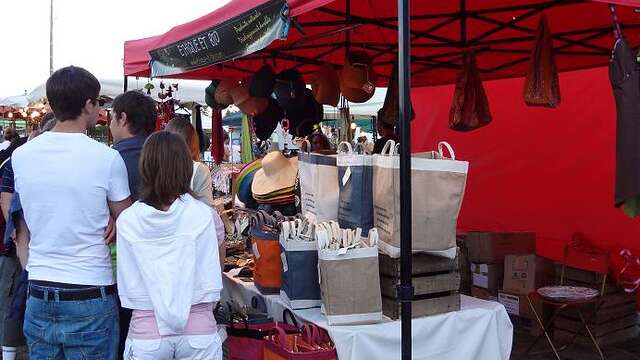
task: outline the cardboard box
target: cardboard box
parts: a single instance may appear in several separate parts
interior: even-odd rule
[[[542,333],[542,329],[539,325],[531,308],[526,295],[512,294],[502,291],[498,293],[498,302],[502,304],[505,308],[510,317],[514,318],[513,323],[527,324],[530,329],[530,334],[536,336]],[[543,303],[539,302],[534,304],[534,305],[539,316],[545,321],[549,318],[550,313]],[[527,321],[520,321],[523,319]]]
[[[535,233],[531,232],[469,232],[465,240],[465,244],[468,249],[469,261],[476,263],[488,263],[503,262],[506,255],[529,254],[535,253],[536,237]]]
[[[471,290],[471,295],[476,298],[489,301],[497,301],[498,299],[498,293],[499,292],[486,289],[476,287],[472,287]]]
[[[472,263],[470,266],[471,272],[472,286],[497,291],[502,289],[502,283],[504,272],[503,264],[480,264]]]
[[[508,293],[524,295],[541,287],[551,284],[554,270],[552,262],[532,254],[527,255],[509,255],[505,256],[504,271],[503,290]]]

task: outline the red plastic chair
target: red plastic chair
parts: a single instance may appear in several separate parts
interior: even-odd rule
[[[561,311],[568,308],[572,308],[576,310],[585,329],[601,358],[605,359],[602,351],[585,320],[582,310],[586,305],[594,305],[596,311],[601,303],[605,288],[609,269],[609,253],[598,249],[586,241],[579,235],[574,235],[572,241],[565,246],[560,281],[560,286],[564,286],[565,269],[567,266],[593,272],[602,275],[602,285],[596,298],[581,301],[548,299],[540,295],[537,290],[528,294],[528,301],[531,309],[543,331],[535,340],[527,350],[527,354],[530,354],[533,348],[544,334],[557,359],[561,360],[559,353],[570,347],[575,341],[578,335],[577,331],[568,343],[558,349],[549,334],[548,327],[554,324],[555,319]],[[554,307],[554,313],[545,325],[535,307],[536,302],[550,305]]]

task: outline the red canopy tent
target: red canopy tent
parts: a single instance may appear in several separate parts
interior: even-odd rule
[[[564,74],[561,78],[573,80],[571,86],[562,88],[564,101],[571,104],[554,110],[523,108],[521,96],[522,83],[514,79],[486,83],[490,100],[499,103],[494,108],[501,122],[469,134],[455,133],[446,128],[446,117],[453,89],[445,85],[454,82],[462,64],[464,49],[475,49],[479,70],[484,80],[520,77],[526,73],[539,15],[546,14],[552,32],[558,70],[563,72],[604,66],[608,64],[613,43],[611,14],[606,3],[620,4],[617,15],[631,47],[640,45],[640,14],[636,14],[633,7],[640,7],[640,0],[439,0],[434,1],[413,1],[410,8],[411,72],[410,80],[417,117],[413,124],[414,151],[432,147],[434,142],[441,139],[452,140],[460,155],[471,162],[469,185],[460,224],[463,228],[492,230],[533,229],[552,240],[567,241],[571,231],[578,230],[599,238],[602,245],[611,245],[612,238],[631,244],[640,234],[640,226],[613,208],[613,173],[614,109],[611,97],[603,98],[608,85],[603,73],[580,72]],[[376,86],[385,86],[399,53],[398,34],[398,7],[408,1],[290,0],[289,5],[291,15],[304,32],[292,27],[285,41],[274,41],[261,50],[234,60],[168,76],[189,79],[240,78],[250,76],[267,61],[277,70],[295,67],[305,76],[325,62],[340,67],[349,49],[364,49],[373,55],[376,73],[380,74]],[[269,1],[265,0],[234,0],[225,6],[192,22],[177,26],[161,36],[125,42],[124,76],[152,76],[149,52],[176,43],[189,36],[227,21]],[[410,196],[405,185],[408,149],[402,147],[401,165],[403,234],[409,233]],[[409,359],[410,337],[410,321],[405,316],[403,306],[403,354]],[[409,250],[403,237],[402,291],[410,290],[405,263]],[[408,119],[403,93],[406,85],[403,74],[400,81],[402,123]],[[540,250],[547,255],[554,256],[554,247],[541,246]],[[567,156],[553,152],[557,142]],[[501,137],[509,137],[508,146],[501,146]],[[409,139],[407,128],[402,129],[403,140]],[[581,97],[585,86],[590,87],[587,96]],[[593,79],[606,86],[593,86]],[[625,222],[620,228],[612,230],[619,222]],[[554,127],[550,119],[562,123]],[[602,202],[607,195],[609,203]]]
[[[450,83],[454,81],[462,61],[461,49],[472,47],[476,50],[478,64],[484,80],[522,76],[526,70],[539,15],[545,13],[553,33],[558,69],[564,71],[607,65],[612,42],[611,29],[612,19],[606,3],[598,1],[572,0],[439,0],[435,1],[414,1],[411,5],[412,86],[417,87]],[[211,79],[225,77],[248,77],[266,61],[275,63],[277,70],[295,66],[304,74],[308,74],[325,61],[341,66],[348,47],[364,49],[375,55],[376,72],[381,75],[377,86],[384,86],[397,52],[397,5],[394,1],[306,0],[290,0],[290,13],[302,27],[305,35],[291,27],[286,41],[275,41],[263,50],[235,60],[170,76],[187,79]],[[222,7],[194,21],[177,26],[160,36],[124,42],[124,75],[129,76],[151,77],[149,51],[177,42],[189,36],[232,19],[270,1],[266,0],[234,0]],[[625,4],[618,9],[619,17],[633,46],[639,43],[636,34],[640,29],[640,14],[635,14],[633,6],[640,6],[640,0],[617,0],[608,2]]]

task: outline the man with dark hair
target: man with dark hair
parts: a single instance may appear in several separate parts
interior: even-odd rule
[[[377,131],[380,136],[374,145],[373,154],[380,154],[388,140],[393,140],[397,143],[399,143],[399,137],[395,134],[395,125],[384,123],[378,116],[376,123],[376,127]]]
[[[133,200],[137,200],[138,196],[138,180],[139,176],[138,169],[138,162],[143,145],[148,136],[154,131],[157,114],[155,102],[149,97],[138,91],[129,91],[118,96],[113,100],[112,107],[112,117],[110,126],[110,130],[114,140],[113,149],[117,150],[124,160],[128,173],[129,185]]]
[[[142,148],[148,136],[154,131],[157,114],[155,101],[138,91],[129,91],[116,97],[112,104],[112,117],[110,125],[110,129],[114,142],[113,149],[117,150],[124,160],[127,169],[130,192],[133,201],[138,200],[139,169],[138,165]],[[120,326],[120,338],[118,358],[123,359],[124,348],[132,314],[131,310],[119,306]],[[112,267],[116,268],[116,249],[115,244],[111,244],[111,251]]]
[[[24,323],[24,333],[29,345],[29,358],[34,359],[116,358],[119,331],[116,290],[109,254],[108,241],[105,236],[110,217],[117,218],[122,211],[131,204],[126,167],[118,152],[87,137],[85,132],[95,126],[100,108],[98,102],[100,84],[92,74],[82,68],[70,66],[52,73],[46,84],[47,98],[58,122],[52,130],[41,135],[16,150],[12,157],[16,192],[20,194],[24,218],[30,237],[26,270],[29,274],[29,290]]]

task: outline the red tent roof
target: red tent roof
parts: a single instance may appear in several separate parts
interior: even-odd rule
[[[540,14],[546,14],[554,37],[558,67],[563,71],[607,65],[613,40],[611,15],[604,1],[566,0],[437,0],[433,1],[413,1],[411,5],[412,59],[412,87],[450,83],[454,81],[462,60],[462,49],[472,47],[478,55],[477,62],[485,79],[505,78],[524,75],[534,35]],[[280,70],[295,66],[304,74],[310,74],[322,61],[342,65],[347,42],[352,49],[364,49],[373,55],[377,73],[381,75],[376,85],[385,86],[397,48],[397,2],[368,0],[350,1],[350,17],[346,13],[347,0],[289,0],[290,12],[304,28],[305,36],[292,27],[287,40],[273,42],[265,49],[239,59],[177,75],[174,77],[189,79],[210,79],[226,77],[248,77],[267,60]],[[124,73],[130,76],[150,76],[149,51],[167,45],[232,18],[268,1],[264,0],[233,0],[226,5],[194,21],[174,27],[166,33],[155,37],[125,42]],[[633,46],[640,45],[640,14],[635,13],[633,7],[640,7],[639,0],[610,0],[606,2],[622,4],[617,9],[626,36]]]

